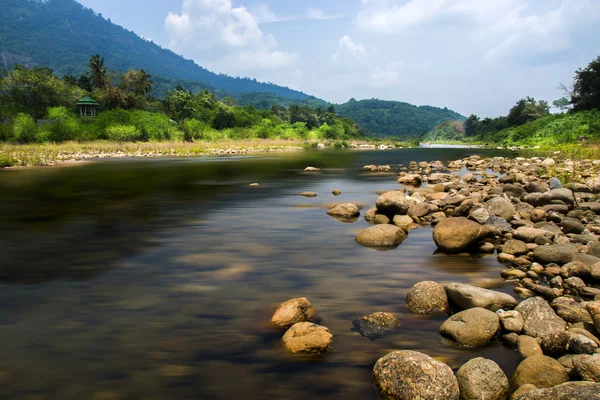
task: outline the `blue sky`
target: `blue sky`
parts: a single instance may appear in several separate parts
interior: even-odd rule
[[[505,114],[519,98],[530,96],[551,101],[561,96],[559,84],[570,84],[575,70],[600,55],[600,0],[258,0],[78,0],[112,21],[186,57],[211,70],[237,76],[246,76],[291,87],[333,102],[344,102],[350,99],[377,98],[450,108],[466,115],[495,116]]]

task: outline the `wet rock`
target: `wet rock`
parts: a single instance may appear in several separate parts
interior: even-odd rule
[[[403,215],[407,213],[410,206],[412,202],[407,200],[406,195],[401,191],[390,191],[383,194],[377,199],[376,204],[377,210],[381,213],[391,216],[397,215],[399,214]]]
[[[313,192],[304,192],[300,193],[301,196],[308,197],[316,197],[317,195],[317,193]]]
[[[327,214],[331,216],[348,220],[354,220],[360,215],[360,211],[358,207],[354,204],[350,203],[345,203],[336,206],[328,211]]]
[[[548,334],[559,331],[564,331],[566,326],[566,322],[556,315],[554,311],[542,297],[535,297],[524,300],[514,309],[522,315],[525,321],[523,332],[528,335],[534,337],[542,337]]]
[[[383,225],[391,223],[389,217],[383,214],[377,214],[374,219],[373,223],[377,225]]]
[[[391,313],[383,312],[377,312],[360,318],[353,321],[353,324],[356,330],[364,337],[366,337],[374,341],[384,335],[397,329],[400,325],[400,320]]]
[[[512,349],[516,349],[518,345],[518,336],[520,336],[516,333],[508,333],[510,334],[505,334],[500,337],[501,340],[504,345]]]
[[[304,298],[295,298],[287,301],[279,305],[271,318],[271,322],[280,327],[289,327],[299,322],[310,321],[318,322],[318,317],[316,311],[309,300],[303,297]]]
[[[444,287],[437,283],[432,281],[423,281],[416,284],[411,288],[406,296],[406,304],[409,310],[415,313],[424,314],[431,314],[446,313],[449,309],[449,304],[447,295]]]
[[[445,286],[446,293],[450,301],[457,305],[462,309],[478,308],[484,308],[492,311],[496,311],[500,309],[512,309],[517,305],[517,301],[511,296],[507,294],[466,284],[456,283],[451,283]]]
[[[568,344],[568,348],[571,353],[578,354],[593,354],[598,347],[598,346],[593,340],[582,334],[572,334]]]
[[[487,236],[489,231],[477,223],[461,216],[457,218],[448,218],[441,221],[435,226],[433,233],[433,239],[438,248],[443,251],[449,253],[458,253],[478,244],[483,239]]]
[[[412,226],[415,224],[413,219],[410,216],[406,215],[395,215],[392,222],[395,226],[397,226],[407,232],[410,228]]]
[[[501,217],[507,220],[511,219],[516,213],[516,211],[514,207],[510,201],[502,197],[497,197],[489,200],[485,203],[485,208],[491,216],[496,216]]]
[[[440,399],[449,400],[459,400],[459,388],[457,380],[450,367],[443,363],[434,359],[427,355],[419,352],[405,350],[392,352],[381,358],[376,363],[373,370],[373,382],[379,398],[383,400],[417,399],[428,400]]]
[[[506,241],[502,248],[502,252],[516,256],[528,254],[529,250],[525,242],[518,240],[511,239]]]
[[[460,345],[468,347],[477,347],[485,345],[492,339],[500,327],[498,316],[493,312],[483,308],[472,308],[453,315],[440,326],[440,333],[445,337]]]
[[[391,248],[399,246],[407,237],[406,233],[401,229],[396,226],[388,224],[382,225],[375,225],[364,230],[356,236],[355,241],[359,244],[366,247]]]
[[[541,346],[543,351],[545,355],[553,357],[557,357],[564,353],[566,350],[571,337],[570,334],[565,331],[555,331],[541,336]]]
[[[572,277],[589,277],[591,272],[589,267],[583,263],[579,261],[573,261],[563,265],[560,269],[560,276],[565,279]]]
[[[581,304],[572,298],[568,297],[559,297],[553,301],[551,305],[555,310],[557,315],[566,321],[570,323],[576,323],[584,321],[584,322],[591,323],[591,318],[584,305]],[[560,276],[553,279],[560,279]]]
[[[600,355],[594,355],[592,356],[585,356],[577,357],[573,358],[573,364],[576,372],[583,380],[587,381],[596,382],[600,382]]]
[[[553,358],[542,355],[537,355],[526,358],[519,364],[511,379],[512,385],[517,388],[526,384],[532,384],[539,388],[549,388],[569,381],[569,377],[560,363]]]
[[[479,400],[483,399],[490,400],[504,400],[508,398],[509,392],[509,383],[507,377],[498,365],[493,361],[479,357],[471,360],[466,363],[458,370],[456,374],[459,386],[461,400]]]
[[[376,209],[375,207],[370,209],[365,213],[364,218],[368,223],[374,223],[377,215],[377,207]]]
[[[332,192],[332,193],[334,196],[338,196],[341,195],[341,191],[337,189],[334,189]]]
[[[309,166],[305,168],[304,171],[309,172],[313,172],[320,171],[320,169],[315,167]]]
[[[474,221],[482,225],[487,223],[488,220],[490,216],[489,212],[484,208],[478,208],[473,210],[472,210],[469,216],[469,219]]]
[[[538,343],[533,337],[525,335],[520,335],[517,340],[519,354],[524,358],[527,358],[533,356],[539,355],[543,355],[542,349]]]
[[[408,216],[409,216],[416,220],[425,216],[434,211],[436,211],[439,209],[437,207],[431,204],[420,202],[410,206],[408,212]]]
[[[479,247],[479,251],[483,253],[489,254],[493,254],[495,251],[495,247],[492,243],[484,242]]]
[[[577,253],[577,247],[572,244],[566,243],[564,244],[548,245],[540,246],[533,251],[533,256],[536,261],[542,264],[557,263],[555,264],[563,265],[573,261],[576,253]]]
[[[600,333],[600,301],[593,301],[595,302],[590,302],[586,304],[586,309],[588,312],[593,322],[595,328],[598,333]]]
[[[428,183],[431,184],[443,183],[451,181],[452,177],[452,175],[451,174],[441,173],[434,173],[430,175],[429,175],[427,179]]]
[[[504,331],[509,332],[519,333],[523,330],[524,324],[524,319],[519,312],[514,310],[508,311],[498,311],[497,313],[500,320],[501,325]]]
[[[290,327],[290,328],[284,335],[282,340],[286,348],[293,353],[297,353],[316,354],[328,352],[331,348],[333,334],[329,333],[328,328],[309,322],[298,322]]]
[[[398,179],[398,183],[401,184],[413,186],[420,186],[422,182],[422,176],[417,174],[405,174],[407,175],[400,176]]]
[[[600,391],[600,384],[589,382],[569,382],[551,388],[531,390],[513,397],[510,400],[594,400],[598,398],[598,394]]]

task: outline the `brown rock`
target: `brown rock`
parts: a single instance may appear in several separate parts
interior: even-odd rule
[[[301,298],[295,298],[287,301],[279,305],[276,310],[271,319],[271,322],[281,327],[289,327],[299,322],[310,321],[314,321],[318,322],[318,317],[314,308],[308,299],[303,297]]]
[[[327,328],[310,322],[300,322],[291,326],[289,330],[284,335],[282,340],[286,348],[293,353],[299,353],[316,354],[328,352],[331,348],[332,338],[333,336]]]

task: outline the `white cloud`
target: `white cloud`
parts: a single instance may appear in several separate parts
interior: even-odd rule
[[[212,65],[221,72],[231,73],[232,71],[264,69],[272,70],[289,66],[296,60],[296,54],[276,50],[277,42],[273,35],[262,31],[259,25],[259,21],[273,20],[277,18],[266,6],[257,8],[258,18],[251,14],[244,6],[234,7],[231,0],[183,0],[181,14],[168,13],[165,22],[165,28],[170,39],[170,46],[174,51],[188,55],[201,65]],[[244,63],[231,65],[231,62]]]
[[[345,35],[340,39],[337,51],[332,55],[332,59],[334,60],[359,58],[367,54],[367,49],[363,45],[354,43],[350,37]]]
[[[320,9],[313,8],[309,8],[306,13],[306,17],[310,19],[325,20],[330,20],[335,19],[342,18],[345,16],[340,14],[338,15],[327,15]]]

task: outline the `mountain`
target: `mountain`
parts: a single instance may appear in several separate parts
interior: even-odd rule
[[[90,55],[98,53],[105,57],[105,62],[109,69],[116,71],[126,71],[130,69],[144,69],[153,75],[170,79],[201,82],[205,87],[233,94],[248,92],[268,92],[284,98],[299,100],[308,99],[310,95],[270,83],[261,83],[255,79],[231,77],[223,74],[215,74],[189,60],[140,37],[134,33],[113,23],[73,0],[0,0],[0,65],[8,69],[15,63],[23,64],[28,66],[41,65],[50,67],[59,75],[71,74],[78,75],[85,73]]]
[[[433,129],[443,122],[455,120],[464,121],[465,117],[449,109],[429,106],[417,106],[403,102],[379,100],[375,99],[357,101],[352,98],[349,102],[335,106],[335,110],[340,115],[352,119],[364,130],[371,135],[382,137],[392,136],[401,138],[416,137]]]

